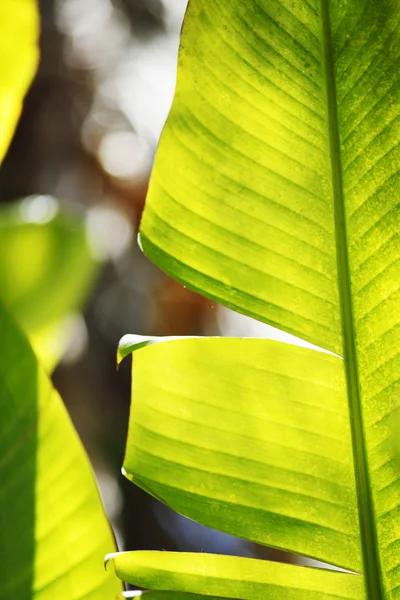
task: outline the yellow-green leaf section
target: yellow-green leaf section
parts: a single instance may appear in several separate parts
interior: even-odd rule
[[[364,594],[362,578],[358,576],[319,569],[306,568],[252,559],[204,554],[157,552],[128,552],[118,554],[110,559],[118,576],[123,580],[145,588],[201,594],[203,598],[214,600],[219,597],[242,600],[335,600],[364,600]],[[154,595],[154,599],[167,600],[191,600],[184,594]],[[153,598],[151,593],[148,600]]]
[[[400,373],[399,192],[400,182],[400,5],[397,0],[222,0],[218,2],[191,0],[183,32],[175,101],[160,143],[141,230],[141,241],[146,254],[177,279],[212,298],[343,356],[347,389],[341,401],[348,405],[360,525],[359,532],[368,594],[371,600],[400,597],[400,472],[393,442],[393,416],[398,404]]]
[[[23,99],[35,72],[38,61],[38,46],[39,24],[37,0],[13,0],[9,1],[3,0],[0,4],[0,162],[2,161],[10,142],[21,111]]]
[[[204,595],[200,595],[182,592],[151,591],[146,591],[140,592],[136,591],[127,591],[123,592],[118,596],[118,600],[122,600],[124,598],[140,598],[143,600],[204,600]],[[220,600],[221,597],[207,596],[207,600]]]
[[[124,466],[126,476],[175,510],[209,526],[258,543],[282,548],[354,570],[361,570],[361,564],[348,409],[345,401],[345,378],[342,359],[334,356],[269,340],[204,338],[175,340],[149,345],[133,353],[132,406]],[[137,336],[136,343],[139,348],[149,339]]]
[[[103,568],[103,556],[114,544],[87,457],[59,396],[39,364],[25,338],[4,308],[0,304],[0,337],[2,349],[0,357],[0,404],[1,408],[0,433],[0,599],[20,598],[32,600],[46,600],[56,597],[63,600],[108,600],[115,597],[121,586],[105,572]]]
[[[125,598],[140,598],[143,600],[205,600],[205,595],[200,595],[182,592],[153,591],[146,591],[140,592],[136,591],[126,591],[121,593],[117,598],[121,600]],[[221,600],[221,597],[207,596],[207,600]]]

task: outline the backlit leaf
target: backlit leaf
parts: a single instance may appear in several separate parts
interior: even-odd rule
[[[21,111],[23,99],[36,70],[38,59],[38,44],[39,24],[37,4],[36,0],[15,0],[7,1],[3,0],[0,4],[0,23],[1,27],[0,46],[0,163],[7,150]]]
[[[254,539],[314,556],[362,572],[368,600],[394,600],[400,597],[400,473],[394,426],[400,398],[400,238],[400,3],[394,0],[234,0],[191,0],[183,32],[175,100],[160,143],[141,228],[141,243],[147,255],[176,279],[216,300],[343,357],[323,358],[307,350],[301,371],[311,375],[299,384],[298,349],[273,350],[267,340],[237,361],[234,341],[209,340],[213,350],[194,340],[190,365],[185,363],[186,342],[163,344],[140,349],[134,359],[133,401],[128,449],[125,469],[138,484],[193,519]],[[308,454],[300,461],[294,461],[291,447],[281,459],[289,472],[272,482],[276,469],[266,443],[275,440]],[[327,454],[338,462],[336,475],[327,468],[324,475],[336,488],[314,481],[299,487],[299,474],[316,468]],[[335,415],[316,422],[320,410],[330,410],[332,373],[340,373],[342,384],[335,387]],[[308,386],[321,385],[318,407],[308,411],[303,405],[314,397]],[[249,453],[262,439],[261,463],[248,463]],[[261,509],[256,529],[255,514],[230,519],[254,505]],[[302,436],[308,426],[318,438],[308,449]],[[247,421],[253,415],[263,434],[253,428],[244,440]],[[284,352],[286,356],[284,383],[277,379]],[[310,522],[327,528],[319,534],[308,529]],[[233,427],[234,435],[227,444],[226,431]],[[331,360],[328,372],[318,363]],[[290,433],[280,429],[289,418]],[[282,515],[293,519],[280,527]],[[350,512],[342,520],[339,506]],[[345,474],[354,465],[354,480]]]
[[[115,596],[121,588],[115,580],[105,573],[102,564],[103,555],[114,545],[112,534],[104,514],[87,457],[60,398],[35,357],[26,339],[0,304],[0,336],[2,347],[0,359],[0,404],[1,408],[0,431],[0,600],[15,598],[46,600],[54,597],[71,600],[106,600]]]

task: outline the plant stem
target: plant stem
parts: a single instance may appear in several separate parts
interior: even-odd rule
[[[327,97],[329,121],[330,148],[335,216],[339,295],[341,307],[343,344],[351,425],[354,466],[357,491],[358,510],[366,592],[368,600],[384,600],[384,594],[371,486],[369,473],[367,451],[364,430],[356,348],[356,335],[353,310],[349,261],[343,181],[335,73],[331,27],[329,9],[329,0],[321,0],[322,27],[327,88]]]

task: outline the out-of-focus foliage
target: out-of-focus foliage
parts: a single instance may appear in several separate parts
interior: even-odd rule
[[[6,206],[0,210],[0,268],[1,296],[4,302],[13,312],[21,326],[33,342],[36,350],[47,366],[52,366],[60,357],[63,347],[63,336],[59,329],[62,319],[80,308],[93,284],[99,265],[93,258],[89,244],[84,220],[74,215],[59,211],[59,204],[54,198],[47,196],[34,196]]]
[[[126,554],[113,560],[121,577],[140,586],[237,598],[293,597],[342,598],[381,600],[400,596],[400,471],[393,439],[394,413],[398,407],[400,374],[399,203],[400,159],[399,98],[400,6],[391,0],[331,0],[247,0],[243,2],[191,0],[183,32],[176,98],[161,140],[141,227],[141,242],[146,254],[175,279],[207,296],[321,347],[324,353],[269,341],[181,340],[148,345],[148,338],[139,341],[134,360],[130,425],[124,468],[128,478],[173,509],[201,523],[361,573],[361,577],[320,571],[321,588],[314,587],[314,571],[296,566],[293,579],[282,577],[279,567],[262,587],[247,590],[231,580],[247,581],[249,563],[239,560],[229,580],[223,581],[228,564],[217,558]],[[127,352],[126,337],[121,352]]]
[[[11,307],[25,330],[31,335],[50,326],[67,312],[77,307],[91,280],[93,269],[82,226],[73,219],[57,217],[54,199],[38,196],[4,210],[0,216],[0,475],[0,599],[46,600],[55,597],[67,600],[95,599],[105,600],[116,596],[121,586],[102,569],[102,556],[114,541],[104,513],[88,459],[61,400],[22,331],[3,303]],[[2,2],[0,10],[0,152],[4,154],[14,128],[24,94],[32,75],[37,56],[36,41],[38,30],[36,2],[29,0]]]
[[[38,48],[37,44],[39,31],[38,16],[36,2],[29,0],[12,0],[12,2],[4,1],[0,3],[0,21],[2,34],[0,38],[0,163],[3,158],[10,142],[21,111],[22,101],[35,72],[38,60]]]
[[[65,212],[58,214],[58,202],[51,197],[37,196],[9,205],[0,212],[0,273],[2,297],[14,313],[24,329],[34,331],[50,323],[59,319],[67,313],[79,308],[93,282],[96,263],[91,254],[87,240],[85,224],[83,220]]]

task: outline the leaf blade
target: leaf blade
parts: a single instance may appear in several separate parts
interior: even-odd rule
[[[119,578],[141,587],[182,592],[199,593],[206,597],[213,596],[244,600],[262,600],[269,596],[275,600],[308,598],[314,600],[332,600],[336,598],[360,600],[364,598],[362,577],[354,575],[245,558],[200,554],[160,552],[138,552],[117,553],[111,560]]]
[[[328,132],[324,119],[327,113],[323,75],[322,43],[317,49],[316,40],[322,41],[320,15],[304,4],[283,2],[247,2],[240,5],[226,0],[217,6],[198,0],[189,5],[182,41],[180,65],[175,101],[160,143],[141,227],[141,240],[145,253],[178,280],[219,301],[339,354],[342,350],[340,335],[340,315],[336,281],[336,267]],[[304,87],[313,86],[314,94],[305,94]],[[303,61],[309,65],[310,74],[304,74]]]
[[[1,82],[0,91],[0,163],[7,150],[21,112],[23,98],[30,84],[37,67],[39,55],[38,45],[39,29],[39,21],[36,0],[16,0],[12,3],[3,3],[0,7],[0,21],[6,35],[2,36],[0,43],[0,78]]]
[[[308,555],[355,570],[360,568],[357,541],[356,514],[350,441],[344,397],[343,362],[334,356],[269,340],[187,338],[144,346],[135,353],[132,385],[133,409],[131,413],[124,469],[129,478],[177,511],[205,524],[257,542]],[[273,388],[274,392],[265,396],[265,391]],[[330,526],[336,522],[337,532]]]
[[[400,371],[397,337],[400,324],[400,296],[397,291],[396,276],[389,266],[399,264],[400,247],[386,243],[398,230],[400,207],[395,190],[399,181],[398,149],[400,133],[396,124],[400,116],[399,80],[400,20],[400,7],[389,0],[379,4],[363,3],[340,9],[337,5],[332,18],[341,18],[333,49],[336,66],[337,96],[337,110],[341,149],[342,180],[345,202],[346,229],[348,253],[348,285],[350,289],[355,363],[352,368],[357,379],[359,414],[353,421],[359,432],[355,450],[361,449],[361,460],[365,466],[359,470],[360,507],[370,505],[362,519],[366,562],[365,571],[369,579],[370,595],[380,597],[393,594],[400,584],[399,559],[390,551],[400,539],[400,526],[395,497],[400,493],[400,473],[392,439],[395,434],[390,416],[398,403],[394,395]]]
[[[3,347],[0,357],[1,382],[0,387],[0,399],[2,410],[0,425],[0,475],[2,483],[0,498],[0,519],[1,523],[0,544],[2,549],[0,599],[18,596],[44,600],[57,594],[73,599],[84,598],[104,598],[108,594],[116,594],[120,588],[102,570],[102,555],[114,545],[87,457],[59,396],[52,386],[50,380],[39,365],[27,341],[2,305],[0,305],[0,335]]]
[[[228,0],[215,7],[199,0],[192,0],[183,35],[176,99],[161,142],[143,222],[142,245],[151,258],[179,280],[210,297],[345,356],[347,368],[361,520],[361,529],[371,596],[380,598],[400,588],[400,564],[397,552],[400,536],[398,500],[400,492],[400,473],[393,446],[393,420],[399,388],[400,294],[398,285],[400,205],[398,199],[399,176],[400,58],[400,7],[393,0],[333,2],[265,2],[256,0],[236,5]],[[321,166],[319,188],[310,170]],[[334,283],[335,291],[319,275],[319,268]],[[303,269],[315,261],[316,274]],[[326,122],[325,136],[318,120]],[[330,210],[317,203],[324,198]],[[324,230],[312,229],[316,222]],[[340,256],[336,268],[336,249]]]

